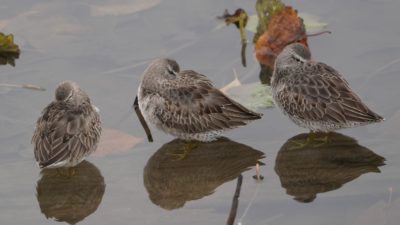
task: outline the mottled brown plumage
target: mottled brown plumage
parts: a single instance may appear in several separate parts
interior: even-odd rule
[[[298,125],[309,129],[312,131],[318,131],[327,132],[342,128],[353,127],[381,121],[384,119],[367,107],[356,94],[352,91],[347,82],[340,73],[331,67],[323,63],[310,60],[311,55],[308,48],[298,43],[287,46],[278,56],[275,65],[271,86],[275,103],[290,119]]]
[[[158,128],[181,139],[190,140],[211,141],[216,139],[222,131],[244,125],[249,121],[261,118],[261,114],[255,113],[229,98],[213,86],[210,80],[205,76],[194,71],[190,70],[180,71],[178,65],[174,60],[168,59],[158,59],[151,63],[144,73],[142,82],[139,87],[138,94],[139,106],[147,122],[153,124]]]
[[[41,168],[71,167],[76,165],[96,149],[100,137],[101,129],[101,124],[99,115],[95,106],[91,104],[89,97],[75,82],[69,81],[65,81],[60,84],[55,92],[55,100],[46,107],[37,121],[36,127],[32,139],[34,146],[34,152],[36,160]]]

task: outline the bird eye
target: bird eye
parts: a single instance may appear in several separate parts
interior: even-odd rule
[[[168,73],[172,75],[176,75],[176,73],[169,64],[167,67],[167,69]]]
[[[301,62],[300,58],[299,58],[294,55],[292,55],[292,57],[295,61],[300,62]]]
[[[71,99],[73,95],[73,91],[69,91],[71,92],[69,94],[65,100],[66,101],[72,100]]]

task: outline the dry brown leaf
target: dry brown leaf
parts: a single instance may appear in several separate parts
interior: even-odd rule
[[[297,11],[290,6],[286,6],[284,10],[273,17],[272,18],[269,24],[266,32],[260,36],[256,43],[256,55],[257,59],[260,63],[269,67],[273,68],[276,56],[282,51],[285,46],[291,43],[298,42],[303,44],[308,47],[307,40],[307,36],[304,24],[302,19],[297,15]]]
[[[103,129],[98,147],[96,151],[95,151],[93,155],[98,156],[104,156],[108,155],[119,154],[127,151],[133,147],[134,146],[143,141],[143,139],[128,134],[118,130],[112,129]]]

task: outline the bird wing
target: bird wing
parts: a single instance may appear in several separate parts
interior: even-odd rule
[[[286,85],[282,85],[278,91],[276,96],[284,109],[288,114],[309,121],[322,121],[338,123],[355,122],[369,122],[382,120],[383,118],[368,108],[361,100],[350,88],[346,80],[333,68],[323,63],[315,63],[311,62],[301,71],[296,71],[294,79],[288,80]]]
[[[58,105],[54,104],[50,104],[44,111],[42,115],[38,120],[36,129],[32,140],[35,144],[35,157],[41,167],[44,167],[64,161],[72,158],[79,159],[88,154],[94,145],[95,145],[100,134],[100,127],[91,128],[95,121],[87,121],[84,114],[84,110],[80,109],[68,110],[64,110]],[[92,112],[94,116],[94,120],[99,120],[98,113]],[[91,132],[90,129],[94,129],[95,132]]]
[[[179,81],[177,87],[171,88],[166,91],[163,97],[165,110],[156,110],[157,116],[164,124],[170,128],[175,129],[189,133],[200,133],[204,132],[228,129],[244,125],[249,121],[261,118],[262,115],[247,109],[243,106],[226,96],[220,91],[212,86],[212,83],[205,76],[189,70],[179,72]]]

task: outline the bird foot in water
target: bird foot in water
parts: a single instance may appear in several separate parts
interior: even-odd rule
[[[199,143],[196,141],[185,141],[182,148],[182,152],[180,153],[175,153],[177,152],[171,153],[166,153],[169,155],[174,156],[177,158],[174,160],[181,160],[185,159],[190,152],[194,149],[198,147]]]

